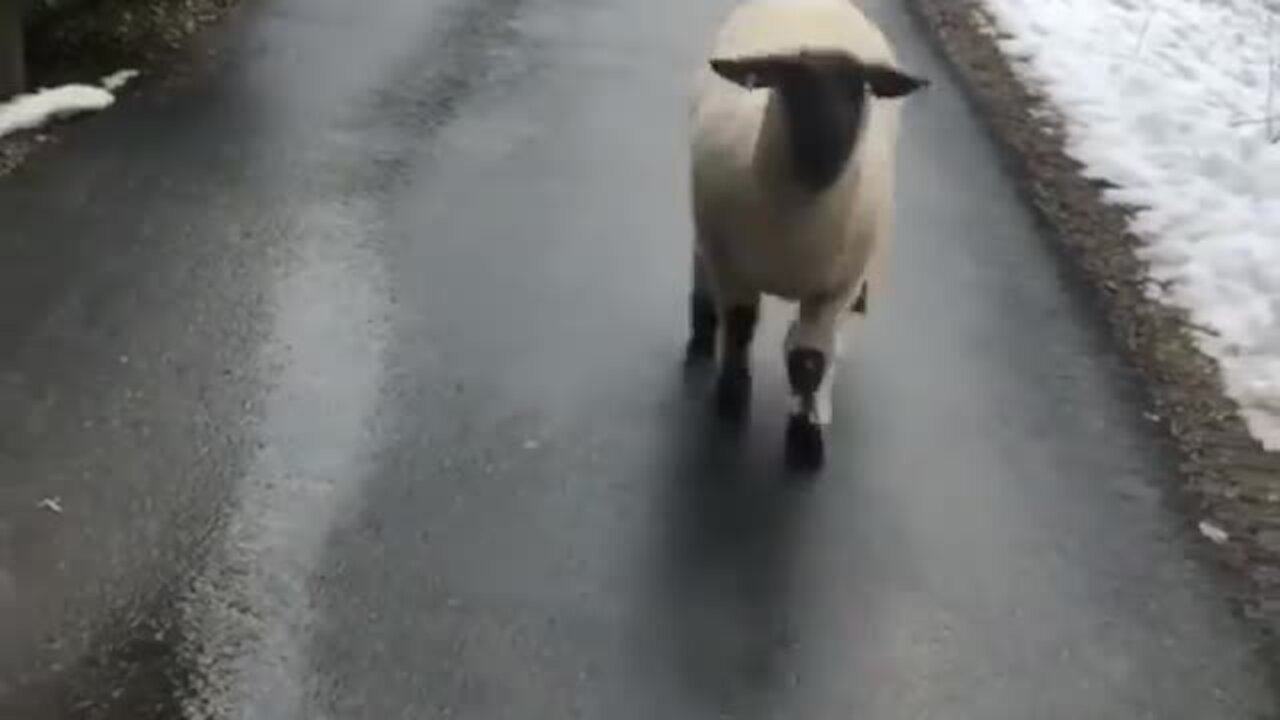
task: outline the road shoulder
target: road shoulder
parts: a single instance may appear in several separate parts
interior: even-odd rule
[[[1012,172],[1023,179],[1023,193],[1039,215],[1071,270],[1082,277],[1128,358],[1143,374],[1150,394],[1150,417],[1174,438],[1181,452],[1181,474],[1172,490],[1193,531],[1198,529],[1214,547],[1215,555],[1242,579],[1237,606],[1276,642],[1280,628],[1280,453],[1267,452],[1250,436],[1234,402],[1225,394],[1216,362],[1196,347],[1185,313],[1149,299],[1143,291],[1148,277],[1135,251],[1140,241],[1128,230],[1129,209],[1102,200],[1103,185],[1082,176],[1079,163],[1067,156],[1061,123],[1054,108],[1036,89],[1022,82],[995,44],[996,31],[979,0],[907,0],[907,4],[931,40],[949,61],[959,81],[986,120]]]
[[[243,0],[180,0],[152,4],[143,9],[126,0],[120,0],[87,6],[71,4],[64,9],[47,10],[30,24],[26,36],[29,85],[32,90],[72,83],[96,83],[98,79],[125,69],[141,71],[140,85],[156,80],[173,81],[196,70],[213,55],[207,34],[226,20],[243,4]],[[75,122],[54,122],[40,128],[0,138],[0,178],[13,171],[45,147],[55,144]]]

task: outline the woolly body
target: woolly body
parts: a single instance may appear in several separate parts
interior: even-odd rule
[[[815,196],[794,184],[787,137],[788,118],[778,94],[767,89],[745,90],[704,67],[696,78],[691,155],[694,222],[698,252],[709,262],[713,283],[728,294],[763,293],[794,301],[817,297],[843,296],[847,308],[892,230],[895,151],[899,124],[899,103],[877,99],[867,104],[862,130],[852,158],[832,186]],[[732,11],[715,40],[713,51],[715,57],[740,57],[817,50],[846,51],[864,62],[896,63],[893,51],[883,35],[850,0],[749,0]]]
[[[808,469],[820,466],[825,453],[821,427],[830,423],[834,360],[839,354],[838,328],[851,309],[866,313],[869,285],[881,286],[878,271],[893,224],[895,165],[900,111],[896,101],[929,84],[898,69],[889,41],[851,0],[747,0],[728,15],[716,38],[709,63],[698,73],[692,112],[691,181],[695,233],[688,356],[692,362],[713,357],[719,338],[720,356],[717,403],[723,417],[739,419],[750,402],[750,350],[763,294],[799,303],[799,312],[786,337],[786,367],[796,405],[787,427],[787,458]]]

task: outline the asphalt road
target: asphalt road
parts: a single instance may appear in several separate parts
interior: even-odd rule
[[[688,74],[729,0],[378,0],[262,0],[219,36],[223,61],[174,88],[153,87],[70,131],[67,140],[0,182],[0,717],[327,719],[664,719],[1228,720],[1277,716],[1274,677],[1249,628],[1235,619],[1190,522],[1172,508],[1173,459],[1143,415],[1139,389],[1026,209],[975,116],[896,0],[868,0],[911,66],[936,81],[904,114],[899,231],[888,285],[854,335],[839,381],[829,468],[815,484],[789,482],[780,464],[785,395],[776,307],[759,341],[754,419],[745,439],[725,437],[707,414],[708,380],[683,374],[688,237],[684,142]]]

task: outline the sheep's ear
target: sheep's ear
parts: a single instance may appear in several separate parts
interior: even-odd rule
[[[709,61],[710,66],[715,73],[726,80],[747,89],[776,87],[780,81],[783,63],[780,59],[771,57],[729,58],[714,58]]]
[[[871,64],[863,67],[863,81],[874,96],[891,99],[903,97],[929,86],[930,82],[926,79],[913,76],[883,64]]]

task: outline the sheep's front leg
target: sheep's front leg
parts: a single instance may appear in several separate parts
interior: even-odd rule
[[[788,332],[786,346],[786,364],[794,405],[787,427],[786,440],[787,463],[799,470],[818,470],[825,462],[824,427],[831,423],[832,398],[838,342],[837,333],[842,315],[849,308],[850,300],[845,294],[801,301],[799,316]]]
[[[689,311],[690,333],[686,348],[686,361],[691,364],[702,363],[714,359],[719,321],[716,304],[704,262],[695,248],[692,261],[692,290],[689,297]]]

